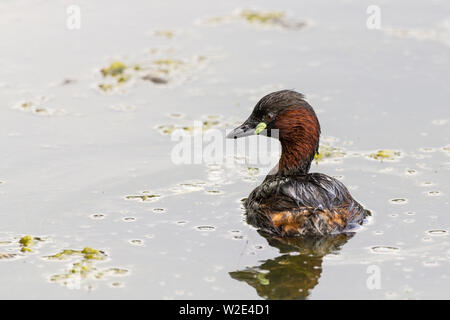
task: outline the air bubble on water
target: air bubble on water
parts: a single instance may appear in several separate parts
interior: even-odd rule
[[[430,230],[426,231],[426,233],[432,236],[446,236],[448,234],[447,230],[441,229],[432,229],[434,230]]]
[[[405,204],[407,203],[407,199],[401,198],[393,198],[395,199],[391,199],[390,202],[394,204]]]
[[[399,249],[399,248],[391,246],[373,246],[375,247],[371,247],[371,251],[377,253],[388,253],[388,254],[392,253],[396,253]]]
[[[202,226],[197,226],[196,228],[201,231],[211,231],[215,230],[215,227],[214,226],[204,225]]]

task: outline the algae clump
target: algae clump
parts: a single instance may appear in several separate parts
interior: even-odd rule
[[[277,11],[269,12],[259,12],[248,10],[243,10],[240,15],[249,22],[252,23],[258,23],[262,24],[275,23],[279,21],[280,19],[284,17],[284,13],[282,12]]]
[[[374,159],[383,161],[384,160],[393,160],[401,155],[400,152],[392,150],[379,150],[378,152],[372,153],[368,155],[369,157]]]
[[[340,158],[345,156],[345,152],[344,152],[338,147],[332,147],[328,145],[322,145],[320,146],[319,147],[319,151],[315,154],[314,159],[316,163],[316,164],[320,161],[327,159],[334,158]]]
[[[127,67],[125,64],[119,61],[116,61],[112,63],[111,64],[109,67],[101,69],[101,73],[102,73],[104,77],[109,76],[114,76],[121,75]]]
[[[21,252],[33,252],[31,248],[31,247],[35,245],[35,240],[42,241],[42,239],[37,237],[33,237],[29,235],[26,235],[19,239],[19,243],[21,247]]]
[[[160,197],[160,195],[152,194],[148,195],[134,195],[126,196],[126,199],[141,199],[143,201],[155,200]]]

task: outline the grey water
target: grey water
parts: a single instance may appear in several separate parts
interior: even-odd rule
[[[57,1],[19,0],[0,3],[0,298],[125,299],[449,299],[450,278],[449,205],[450,154],[450,3],[446,1],[377,1],[381,15],[380,29],[367,27],[369,1],[203,1],[84,1]],[[232,157],[233,163],[173,163],[172,152],[177,142],[170,135],[177,128],[195,136],[191,129],[200,120],[205,130],[214,129],[224,131],[245,120],[261,96],[280,89],[294,89],[305,94],[317,113],[321,124],[323,157],[314,162],[310,171],[326,173],[343,181],[357,200],[373,213],[371,219],[351,237],[324,238],[312,243],[300,239],[284,242],[266,238],[246,223],[241,201],[264,179],[271,166],[251,163],[244,157]],[[277,159],[277,149],[270,154]]]

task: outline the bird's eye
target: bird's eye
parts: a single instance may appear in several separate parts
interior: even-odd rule
[[[272,114],[268,114],[265,116],[265,120],[268,122],[269,122],[273,119],[273,115]]]

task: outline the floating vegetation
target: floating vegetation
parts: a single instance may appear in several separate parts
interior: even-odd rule
[[[298,30],[303,28],[307,26],[307,22],[288,18],[283,11],[265,11],[249,9],[237,9],[233,14],[225,16],[215,17],[209,18],[201,21],[202,24],[211,25],[215,25],[219,24],[239,21],[243,21],[249,24],[264,27],[290,29]]]
[[[149,53],[156,56],[151,58],[145,57],[141,58],[140,63],[127,63],[120,61],[114,61],[108,66],[101,69],[102,81],[96,85],[98,89],[105,93],[110,93],[121,87],[132,80],[150,82],[157,84],[166,84],[175,80],[182,79],[187,79],[187,75],[196,70],[204,64],[207,59],[203,56],[195,56],[189,59],[174,57],[168,57],[169,51],[153,50]],[[169,53],[173,56],[173,51]]]
[[[399,151],[389,150],[379,150],[379,151],[369,154],[368,157],[373,159],[382,161],[387,160],[391,161],[394,160],[395,160],[401,156],[401,154]]]
[[[86,247],[81,250],[76,250],[66,249],[52,256],[45,257],[50,260],[59,260],[76,259],[76,261],[72,263],[65,273],[56,274],[49,277],[50,282],[57,283],[72,289],[81,289],[81,284],[88,280],[98,280],[106,278],[110,276],[122,276],[128,274],[128,270],[120,268],[106,268],[102,269],[97,267],[95,263],[97,261],[104,260],[107,256],[105,252],[88,247]],[[93,287],[89,284],[87,288],[91,289]]]
[[[123,74],[123,73],[127,68],[127,67],[124,63],[119,61],[116,61],[112,63],[111,64],[109,67],[101,69],[101,72],[104,77],[109,76],[118,76]]]
[[[104,92],[109,92],[113,90],[114,88],[115,87],[111,84],[106,84],[102,83],[98,85],[98,88]]]
[[[285,15],[284,12],[278,11],[259,11],[247,10],[243,10],[240,12],[240,16],[245,19],[249,22],[251,23],[266,24],[275,24],[280,23],[280,20],[284,18]]]
[[[343,151],[339,147],[335,147],[329,146],[331,145],[327,143],[319,146],[319,152],[315,154],[314,159],[317,165],[318,162],[330,159],[340,158],[344,157],[346,153]]]
[[[101,69],[100,71],[104,78],[108,79],[109,78],[113,78],[115,81],[107,83],[102,83],[98,84],[98,88],[104,92],[109,92],[113,90],[118,85],[123,84],[130,79],[130,75],[126,74],[125,75],[125,71],[130,68],[121,61],[115,61],[110,64],[110,66]]]
[[[20,251],[24,253],[27,252],[32,252],[34,251],[30,248],[34,246],[35,246],[36,242],[41,241],[43,241],[43,239],[39,237],[33,237],[29,235],[26,235],[21,238],[18,241],[21,248]]]
[[[20,102],[14,106],[12,107],[15,109],[20,110],[25,112],[29,112],[38,115],[45,116],[60,115],[64,115],[66,112],[62,109],[54,109],[46,107],[43,106],[43,103],[47,101],[47,98],[43,97],[39,97],[38,99],[25,101]]]
[[[78,256],[81,257],[86,260],[104,260],[106,256],[105,252],[88,247],[86,247],[81,250],[76,250],[66,249],[54,255],[46,257],[47,259],[54,260],[64,260],[74,256]]]
[[[140,199],[141,201],[145,201],[152,202],[158,200],[160,197],[160,195],[154,194],[145,194],[141,195],[132,195],[126,196],[126,199]]]
[[[203,116],[201,120],[195,120],[188,123],[186,120],[179,124],[171,123],[173,124],[164,124],[156,126],[155,129],[164,135],[171,135],[175,130],[180,130],[189,135],[193,135],[197,133],[205,132],[211,129],[216,128],[221,128],[230,126],[230,122],[220,120],[220,116],[212,115],[206,115],[208,116]],[[176,119],[180,119],[181,115],[177,117],[170,116],[171,118]]]
[[[446,146],[441,148],[443,150],[441,151],[447,152],[447,153],[450,157],[450,146]]]
[[[204,190],[206,183],[204,182],[193,182],[189,183],[181,183],[176,186],[171,188],[171,192],[172,191],[177,194],[181,194],[199,191]]]

